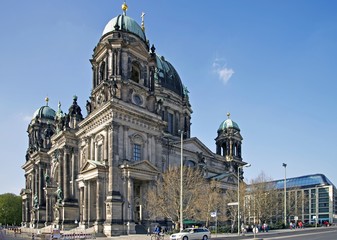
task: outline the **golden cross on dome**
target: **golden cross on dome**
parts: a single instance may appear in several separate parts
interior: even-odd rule
[[[45,98],[46,104],[46,106],[48,106],[49,98],[47,97]]]
[[[126,15],[126,10],[127,12],[128,7],[125,1],[124,2],[122,5],[122,9],[124,13],[122,14]]]

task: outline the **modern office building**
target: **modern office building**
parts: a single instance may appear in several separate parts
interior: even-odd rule
[[[295,223],[299,221],[310,224],[321,224],[325,222],[333,223],[337,223],[337,193],[336,188],[332,182],[323,174],[312,174],[298,177],[283,179],[262,183],[264,186],[264,194],[272,197],[266,198],[269,203],[270,208],[273,208],[268,217],[269,223],[284,222],[284,213],[286,212],[287,225],[291,222]],[[266,219],[261,219],[257,217],[258,213],[254,212],[254,200],[260,202],[261,198],[255,200],[253,192],[254,187],[252,185],[248,185],[246,200],[247,207],[250,201],[252,203],[247,212],[248,213],[247,220],[250,222],[261,223],[261,220],[266,222]],[[284,190],[286,189],[286,203],[284,206]],[[286,211],[284,211],[284,207],[286,204]],[[286,181],[286,188],[284,184]]]
[[[95,232],[108,236],[135,233],[138,225],[146,229],[151,220],[144,204],[148,188],[154,185],[159,176],[171,166],[180,164],[181,156],[180,151],[183,144],[183,165],[202,169],[205,178],[215,178],[221,182],[223,187],[236,185],[236,178],[222,173],[227,172],[235,176],[239,167],[245,164],[242,159],[241,148],[242,139],[239,126],[229,118],[224,120],[214,132],[216,136],[215,143],[216,152],[212,152],[196,137],[191,137],[191,119],[192,109],[187,91],[173,65],[158,53],[154,45],[150,45],[145,33],[144,20],[139,24],[133,19],[126,15],[127,6],[124,2],[122,8],[123,12],[109,21],[106,25],[90,60],[92,65],[92,89],[86,105],[87,114],[83,114],[75,96],[72,104],[67,112],[63,112],[60,103],[56,111],[50,106],[47,98],[46,104],[36,110],[27,130],[29,142],[24,165],[25,185],[21,192],[22,199],[23,227],[35,228],[56,226],[62,229],[78,228],[85,229],[92,228]]]
[[[297,220],[306,223],[322,223],[326,221],[330,223],[337,222],[337,193],[336,188],[332,182],[323,174],[314,174],[291,178],[286,179],[287,201],[288,210],[287,208],[288,219],[291,221]],[[277,190],[282,191],[284,190],[284,179],[282,180],[273,181]],[[296,200],[301,202],[301,204],[295,203]]]

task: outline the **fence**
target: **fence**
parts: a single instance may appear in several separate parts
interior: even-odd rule
[[[67,234],[61,234],[61,239],[64,240],[81,239],[95,239],[95,234],[87,233],[71,233]]]

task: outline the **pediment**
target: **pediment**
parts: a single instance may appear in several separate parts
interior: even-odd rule
[[[147,160],[142,160],[144,161],[131,162],[125,163],[127,164],[123,164],[119,167],[122,169],[134,170],[148,172],[155,173],[159,173],[159,171],[152,163]]]
[[[184,140],[183,144],[184,144],[183,148],[190,151],[195,152],[201,152],[205,155],[212,156],[216,153],[214,153],[205,145],[196,137],[192,137],[194,138],[191,138]]]
[[[236,175],[232,172],[225,172],[223,173],[214,175],[209,177],[209,179],[223,182],[230,183],[237,183]]]
[[[82,167],[80,171],[81,172],[86,172],[96,169],[104,169],[107,167],[104,164],[104,163],[97,161],[91,160],[87,160],[83,166]]]
[[[151,162],[147,160],[143,160],[143,161],[132,162],[128,162],[119,166],[125,176],[128,176],[138,180],[149,181],[155,180],[156,181],[160,172]]]

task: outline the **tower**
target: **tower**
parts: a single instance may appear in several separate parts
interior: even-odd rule
[[[237,123],[233,121],[230,117],[230,113],[226,113],[228,118],[221,123],[218,129],[217,133],[218,135],[215,140],[216,142],[216,153],[220,155],[225,156],[228,161],[234,160],[237,161],[242,161],[241,150],[241,146],[243,138],[242,137],[240,133],[240,129]]]

